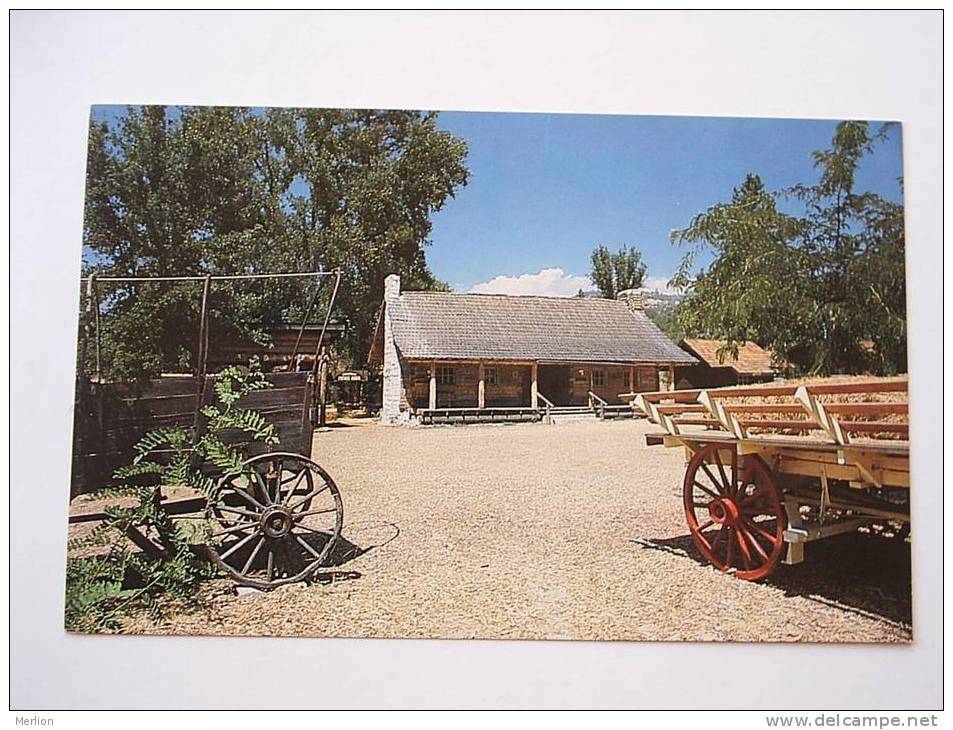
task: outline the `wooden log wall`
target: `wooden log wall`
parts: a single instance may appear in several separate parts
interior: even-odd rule
[[[119,466],[129,463],[134,453],[134,444],[148,431],[161,427],[204,428],[204,421],[197,414],[199,404],[218,404],[214,390],[215,376],[208,376],[200,399],[198,393],[199,381],[196,376],[166,376],[137,383],[89,383],[82,380],[77,389],[74,416],[74,442],[71,497],[101,488],[109,483],[112,472]],[[312,428],[310,411],[313,399],[313,387],[308,381],[308,372],[268,373],[267,378],[274,387],[249,393],[235,405],[239,408],[256,410],[277,428],[281,449],[310,456]],[[243,447],[250,456],[263,451],[261,444],[249,444],[246,434],[236,431],[221,434],[227,442]]]
[[[659,385],[658,366],[573,365],[570,370],[572,382],[571,403],[584,406],[588,401],[588,393],[590,389],[597,395],[610,404],[619,404],[625,402],[619,398],[619,393],[634,391],[639,392],[658,390]],[[602,372],[601,385],[598,381],[597,372]]]
[[[484,362],[485,407],[520,407],[529,405],[531,396],[531,365]],[[477,408],[479,396],[479,365],[475,363],[458,363],[437,361],[436,408]],[[405,364],[403,368],[405,389],[408,403],[412,408],[427,408],[429,404],[430,373],[433,365],[428,363],[415,362]],[[453,370],[453,384],[441,382],[440,367]]]

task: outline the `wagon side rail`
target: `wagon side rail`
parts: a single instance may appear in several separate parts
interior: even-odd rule
[[[749,439],[752,431],[784,431],[796,434],[821,433],[821,441],[838,446],[848,446],[857,435],[875,438],[889,437],[907,439],[909,434],[908,404],[906,400],[855,400],[860,396],[866,399],[882,394],[907,393],[908,381],[906,376],[848,383],[838,382],[701,389],[619,394],[651,421],[662,427],[668,436],[690,436],[687,427],[701,427],[709,431],[719,431],[739,440]]]

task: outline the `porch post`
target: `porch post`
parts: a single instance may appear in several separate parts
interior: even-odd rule
[[[538,409],[538,363],[533,362],[531,368],[531,408]]]
[[[630,392],[634,393],[637,392],[637,371],[635,365],[630,365]]]
[[[431,362],[429,386],[429,402],[428,406],[431,410],[436,408],[437,389],[436,372],[436,361]]]
[[[674,391],[676,389],[675,374],[675,367],[673,364],[669,364],[668,369],[668,381],[669,379],[668,388],[670,391]]]
[[[478,399],[478,408],[481,409],[485,408],[485,370],[484,363],[480,360],[479,365]]]

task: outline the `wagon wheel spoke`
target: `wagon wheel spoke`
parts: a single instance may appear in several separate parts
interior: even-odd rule
[[[259,523],[255,522],[241,522],[241,523],[234,525],[211,535],[212,538],[222,537],[233,533],[251,529],[257,529]]]
[[[711,530],[706,533],[700,530],[699,533],[699,537],[713,554],[717,550],[718,545],[724,536],[724,530],[718,529],[716,530]]]
[[[265,538],[261,537],[253,549],[242,569],[240,573],[247,574],[252,566],[261,548],[265,542]]]
[[[770,542],[773,546],[781,541],[774,535],[768,532],[744,515],[742,519],[745,524],[748,528],[752,535],[757,534]]]
[[[303,469],[297,474],[285,481],[290,481],[294,480],[291,486],[283,499],[281,499],[282,503],[288,502],[292,497],[304,478],[310,473],[308,469]]]
[[[266,509],[266,506],[253,497],[246,488],[235,485],[233,482],[230,482],[231,491],[228,493],[234,493],[243,499],[252,506],[260,510]]]
[[[719,499],[722,495],[717,494],[696,480],[694,482],[694,486],[696,486],[714,499]],[[700,506],[707,508],[707,503]]]
[[[740,524],[737,521],[733,526],[733,532],[735,535],[736,541],[741,554],[744,565],[747,570],[751,570],[753,564],[750,550],[744,536],[744,532]]]
[[[717,532],[715,539],[711,543],[711,548],[713,553],[715,553],[720,544],[723,542],[727,533],[727,529],[721,527]]]
[[[703,461],[700,461],[700,466],[711,481],[711,482],[719,492],[719,497],[728,496],[729,494],[728,490],[730,485],[727,482],[723,483],[718,480],[712,473],[707,464]]]
[[[273,504],[267,484],[267,478],[254,469],[253,468],[252,474],[264,499],[264,502],[261,508],[265,509]]]
[[[280,504],[280,491],[283,468],[283,461],[281,458],[277,458],[275,463],[273,466],[273,475],[272,481],[274,485],[274,495],[270,494],[271,502],[273,504]]]
[[[253,532],[240,540],[234,544],[227,550],[221,554],[221,559],[224,560],[228,558],[228,556],[234,553],[254,538],[256,534]]]
[[[714,458],[715,459],[722,482],[727,488],[727,494],[732,495],[734,491],[735,482],[733,478],[729,479],[725,471],[725,469],[720,456],[719,449],[715,448],[713,452]],[[732,470],[732,478],[735,474],[733,468]]]
[[[727,555],[725,563],[722,569],[725,571],[729,570],[733,564],[735,537],[734,531],[730,526],[725,528],[728,532],[727,539]]]
[[[310,516],[325,514],[335,513],[337,510],[333,507],[328,507],[330,508],[310,510],[305,512],[295,513],[295,518],[298,519]]]
[[[269,582],[272,581],[274,574],[274,546],[269,544],[266,572],[267,579]]]
[[[296,534],[292,536],[302,547],[316,558],[321,559],[321,554],[314,550],[314,548],[305,540],[299,535]]]
[[[766,553],[764,549],[743,525],[740,529],[740,533],[743,541],[747,541],[755,550],[765,563],[770,560],[770,556]]]
[[[292,512],[307,502],[314,497],[328,490],[329,487],[326,483],[321,489],[313,490],[307,494],[298,501],[292,505],[288,505],[288,507]]]
[[[236,514],[253,518],[257,520],[260,515],[260,512],[253,512],[224,505],[220,505],[215,508],[219,511]]]
[[[329,534],[326,530],[320,530],[307,525],[302,524],[298,524],[296,529],[302,529],[315,534],[326,536]]]

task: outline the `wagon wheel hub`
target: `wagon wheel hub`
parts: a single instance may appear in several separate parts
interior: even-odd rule
[[[729,525],[733,524],[739,519],[740,513],[738,507],[734,501],[730,499],[725,498],[713,500],[708,507],[709,513],[711,520],[717,524],[725,524]]]
[[[294,524],[294,519],[290,510],[283,506],[275,506],[265,511],[260,518],[261,531],[267,536],[274,539],[280,538],[289,534]]]

